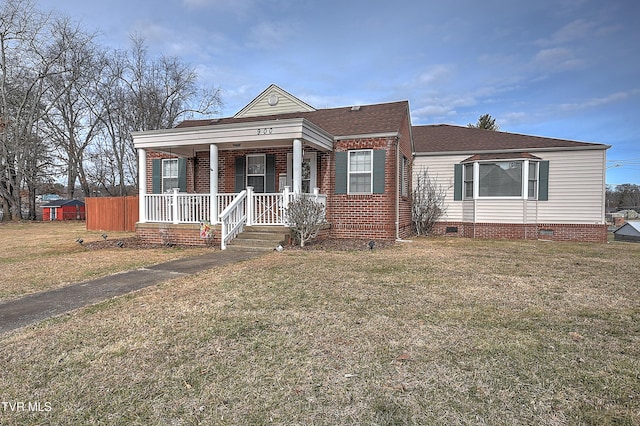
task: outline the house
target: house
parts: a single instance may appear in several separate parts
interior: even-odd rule
[[[629,221],[614,231],[614,237],[615,241],[621,241],[640,242],[640,221]]]
[[[324,205],[327,225],[323,232],[326,237],[390,240],[406,238],[412,234],[411,211],[411,191],[416,175],[425,171],[446,191],[446,212],[435,228],[438,234],[488,238],[543,239],[563,241],[606,241],[607,229],[604,219],[605,162],[607,145],[531,136],[446,125],[412,126],[408,101],[317,109],[275,85],[271,85],[232,117],[184,121],[174,128],[134,133],[133,138],[139,161],[139,221],[136,225],[136,233],[146,242],[202,245],[214,242],[224,249],[233,239],[261,226],[277,229],[285,224],[284,213],[289,202],[304,193]]]
[[[158,243],[205,244],[201,235],[212,235],[215,243],[223,248],[243,231],[260,226],[278,227],[285,224],[284,212],[289,202],[302,194],[307,194],[324,205],[327,226],[323,231],[327,237],[391,240],[408,237],[412,233],[410,192],[413,143],[408,101],[322,109],[317,109],[272,84],[233,117],[203,120],[188,120],[171,129],[133,133],[133,138],[139,161],[139,220],[135,231],[145,241]],[[210,225],[213,232],[201,232],[201,224]]]
[[[57,199],[48,202],[48,203],[41,206],[43,210],[43,221],[48,221],[77,220],[85,220],[85,203],[78,200],[73,200]]]
[[[436,234],[484,238],[546,239],[558,241],[578,241],[607,242],[607,226],[605,220],[605,170],[607,145],[532,136],[449,125],[413,126],[413,138],[415,149],[414,174],[425,173],[446,192],[445,213],[436,226]]]

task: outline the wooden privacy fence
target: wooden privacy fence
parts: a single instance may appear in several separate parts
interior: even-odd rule
[[[120,231],[135,231],[135,225],[139,218],[139,196],[126,196],[124,197],[111,197],[85,198],[86,216],[86,224],[87,230]]]

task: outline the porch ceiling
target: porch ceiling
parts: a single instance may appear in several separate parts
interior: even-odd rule
[[[253,149],[291,146],[294,139],[300,139],[305,145],[313,147],[322,151],[332,151],[334,137],[314,124],[304,119],[275,120],[204,126],[193,128],[179,128],[133,133],[134,148],[143,148],[163,152],[170,152],[176,155],[190,157],[197,151],[208,151],[211,144],[216,144],[220,150],[243,149]]]

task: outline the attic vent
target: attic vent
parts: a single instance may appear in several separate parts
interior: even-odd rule
[[[351,107],[351,111],[359,111],[361,107],[362,106],[356,105],[358,106],[353,106]]]

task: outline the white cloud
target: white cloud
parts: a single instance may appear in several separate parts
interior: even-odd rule
[[[583,102],[575,103],[568,103],[559,105],[559,108],[564,111],[568,111],[599,107],[605,105],[624,101],[639,94],[640,94],[640,89],[635,89],[627,92],[617,92],[603,97],[587,99]]]
[[[417,83],[420,85],[432,85],[439,82],[450,79],[452,75],[453,71],[453,67],[451,65],[443,64],[437,64],[432,66],[431,66],[424,72],[420,74],[417,78]]]
[[[296,26],[286,22],[277,22],[263,22],[251,28],[249,36],[248,45],[251,47],[256,47],[264,49],[271,49],[280,45],[291,37],[295,32],[294,27]]]
[[[567,70],[579,68],[583,66],[585,62],[583,60],[576,58],[574,54],[570,49],[562,47],[557,47],[553,48],[545,49],[539,51],[534,58],[534,65],[541,67],[545,70]]]
[[[585,38],[590,34],[591,34],[596,25],[583,19],[577,19],[564,26],[552,34],[550,38],[536,40],[536,44],[542,46],[547,46],[565,44]]]

